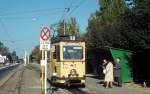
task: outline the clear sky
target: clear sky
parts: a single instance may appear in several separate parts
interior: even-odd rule
[[[80,28],[82,31],[86,31],[86,28],[88,23],[88,19],[91,13],[92,13],[98,9],[99,8],[98,1],[99,0],[0,0],[0,41],[2,41],[11,51],[14,50],[15,50],[20,57],[22,57],[24,53],[24,49],[26,49],[29,51],[34,48],[34,46],[38,45],[39,43],[39,34],[41,30],[41,28],[45,26],[49,26],[52,24],[58,23],[59,21],[62,17],[64,13],[64,9],[68,7],[70,7],[70,13],[73,9],[74,11],[66,18],[68,19],[71,17],[76,17],[77,20],[80,26]]]

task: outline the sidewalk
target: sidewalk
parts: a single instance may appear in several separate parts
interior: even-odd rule
[[[146,88],[140,87],[140,86],[133,83],[123,84],[123,87],[121,88],[114,86],[112,87],[114,88],[109,89],[105,89],[101,83],[100,85],[100,80],[96,78],[92,75],[89,75],[88,73],[86,80],[86,84],[87,88],[88,88],[93,91],[97,94],[150,94],[150,88]]]
[[[24,71],[22,80],[21,83],[22,81],[21,86],[20,94],[41,94],[41,90],[40,79],[40,74],[38,70],[40,69],[36,68],[36,65],[34,64],[30,64],[28,65],[27,65]]]

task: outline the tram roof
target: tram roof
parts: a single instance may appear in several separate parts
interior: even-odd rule
[[[85,42],[83,39],[77,38],[75,40],[71,40],[68,36],[64,36],[62,37],[63,36],[56,38],[52,43],[65,42]]]

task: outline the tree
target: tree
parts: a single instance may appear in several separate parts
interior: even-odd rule
[[[79,36],[79,26],[76,20],[76,18],[71,18],[70,20],[66,21],[60,21],[58,27],[57,26],[58,36],[69,35]],[[64,27],[65,27],[65,28],[64,29]]]
[[[57,28],[58,33],[57,36],[63,36],[64,34],[69,31],[66,31],[67,29],[66,29],[67,28],[67,23],[65,21],[60,21]],[[65,29],[64,28],[65,27]],[[65,24],[65,25],[64,25]],[[65,31],[64,31],[65,30]],[[65,33],[64,32],[65,32]]]
[[[18,55],[17,57],[16,51],[10,52],[8,48],[1,42],[0,43],[0,54],[4,55],[5,56],[9,59],[9,61],[13,63],[13,61],[17,61],[18,59]]]
[[[140,50],[149,49],[150,47],[150,31],[149,33],[150,27],[150,6],[149,8],[150,1],[148,0],[134,0],[132,9],[127,6],[125,0],[100,0],[100,10],[99,10],[92,14],[90,18],[89,19],[88,27],[87,29],[88,31],[85,38],[88,44],[88,47],[91,48],[100,48],[108,46],[126,49],[133,50]],[[128,2],[131,2],[133,0],[128,0]]]
[[[18,56],[16,55],[16,51],[13,51],[11,54],[11,58],[13,62],[13,63],[17,61],[18,61]]]
[[[38,61],[36,62],[40,63],[41,57],[41,52],[39,48],[39,45],[37,46],[33,49],[31,54],[30,55],[30,60],[33,61]]]
[[[117,21],[121,14],[125,13],[128,9],[128,8],[124,0],[99,0],[100,8],[100,10],[98,10],[94,13],[90,15],[92,16],[90,17],[88,22],[88,26],[87,31],[88,29],[87,35],[86,33],[87,38],[85,38],[88,44],[88,47],[91,48],[101,48],[109,46],[112,47],[120,47],[127,48],[126,46],[127,42],[125,37],[122,37],[122,33],[120,29],[121,28],[117,28],[118,26]]]
[[[77,22],[75,18],[71,18],[68,22],[68,27],[69,35],[75,36],[79,36],[79,27]]]
[[[4,45],[1,41],[0,44],[0,54],[5,55],[7,56],[9,53],[9,49],[5,46]]]
[[[104,23],[107,24],[111,24],[115,19],[116,21],[117,17],[121,16],[119,15],[125,13],[128,9],[128,7],[125,2],[125,0],[99,0],[100,7],[100,11],[102,15],[101,14],[102,18],[102,21],[106,22]]]
[[[150,6],[149,8],[150,1],[148,0],[135,0],[134,4],[134,8],[120,17],[120,23],[121,27],[119,27],[123,29],[121,30],[124,31],[124,36],[126,36],[128,38],[129,46],[130,49],[133,50],[137,51],[140,50],[150,49],[150,30],[149,32],[150,28]]]

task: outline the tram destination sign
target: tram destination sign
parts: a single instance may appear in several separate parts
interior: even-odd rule
[[[40,50],[50,50],[50,29],[47,27],[43,27],[40,34]]]

